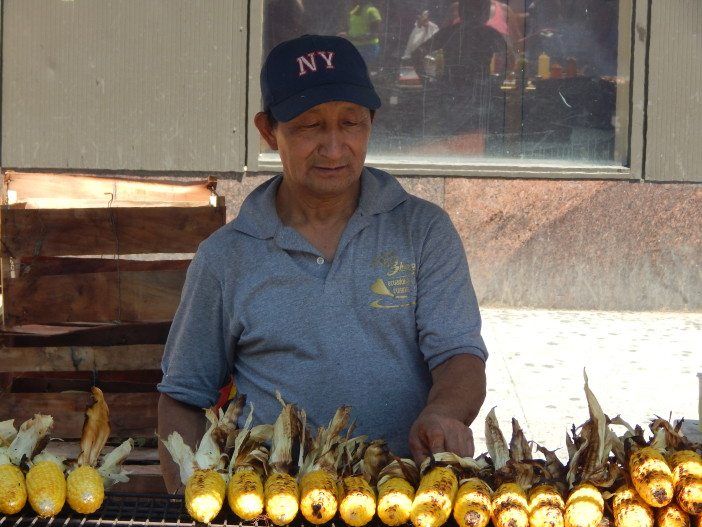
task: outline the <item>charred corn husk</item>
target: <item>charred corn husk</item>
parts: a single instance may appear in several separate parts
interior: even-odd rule
[[[638,449],[632,452],[628,460],[631,479],[636,491],[646,503],[653,507],[661,507],[670,503],[673,498],[673,478],[672,473],[666,461],[660,451],[651,446]]]
[[[612,502],[615,527],[653,527],[654,523],[654,517],[650,506],[641,499],[634,488],[624,484],[615,491]]]
[[[435,466],[427,471],[421,478],[412,506],[410,518],[414,527],[438,527],[444,524],[451,515],[458,488],[458,480],[453,468],[444,466]]]
[[[469,478],[461,481],[458,489],[453,512],[454,519],[459,527],[485,527],[490,520],[491,508],[491,497],[492,491],[486,483],[478,478]]]
[[[532,488],[529,493],[529,521],[530,527],[564,527],[564,511],[565,505],[562,497],[560,493],[553,485],[547,484],[541,484]]]
[[[597,527],[603,518],[604,508],[604,500],[602,494],[598,488],[593,485],[585,483],[578,485],[572,489],[566,501],[564,515],[564,523],[565,527]]]
[[[657,510],[656,513],[656,523],[657,527],[690,527],[690,516],[676,503],[672,502],[672,503]]]
[[[409,520],[413,501],[415,496],[415,488],[419,479],[419,473],[415,463],[411,460],[402,458],[394,460],[381,470],[377,487],[378,491],[377,514],[380,520],[388,526],[394,527],[404,524]]]
[[[312,448],[305,455],[300,471],[300,511],[307,520],[314,524],[320,524],[328,522],[335,516],[338,509],[339,501],[338,459],[343,448],[343,441],[340,435],[342,430],[348,425],[350,407],[342,406],[336,412],[327,428],[320,428],[315,438]],[[302,418],[303,422],[307,419],[302,412]]]
[[[527,497],[523,488],[518,483],[504,483],[497,488],[492,497],[492,519],[495,527],[525,527],[529,526],[529,518]]]
[[[675,499],[682,509],[689,514],[696,515],[702,515],[702,456],[691,450],[681,450],[672,453],[669,457],[669,464],[672,469],[673,482]]]
[[[209,425],[195,453],[183,440],[178,432],[172,432],[164,443],[173,459],[179,465],[181,482],[185,485],[185,504],[187,512],[194,520],[205,523],[210,522],[220,511],[225,499],[227,472],[222,451],[226,446],[226,440],[243,408],[245,400],[244,396],[240,396],[232,402],[226,412],[217,414],[208,408],[205,413]]]
[[[265,511],[272,523],[279,526],[286,525],[293,521],[299,511],[299,490],[296,478],[292,476],[293,470],[293,444],[299,441],[301,423],[293,404],[287,404],[279,397],[283,407],[274,425],[270,454],[268,462],[270,471],[265,480],[264,489]]]
[[[28,500],[33,510],[41,517],[49,517],[54,516],[60,512],[66,502],[66,480],[64,474],[64,468],[62,460],[49,454],[44,453],[35,457],[31,467],[26,476],[26,481]]]

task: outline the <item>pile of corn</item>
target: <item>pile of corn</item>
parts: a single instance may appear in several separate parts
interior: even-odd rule
[[[7,515],[18,514],[28,502],[37,515],[44,518],[53,517],[61,511],[66,503],[75,511],[82,514],[92,513],[99,509],[104,499],[105,487],[119,481],[124,483],[128,478],[121,468],[121,464],[131,452],[134,443],[130,438],[104,457],[98,467],[99,456],[110,434],[109,411],[101,390],[94,386],[92,390],[93,404],[87,409],[80,442],[81,452],[75,463],[67,466],[64,460],[44,450],[53,424],[52,416],[38,414],[21,425],[19,430],[15,430],[13,420],[0,422],[0,513]]]
[[[411,523],[416,527],[438,527],[452,520],[460,527],[566,527],[702,527],[702,445],[691,443],[680,431],[682,422],[673,425],[660,418],[650,423],[648,434],[640,426],[632,427],[619,417],[611,419],[604,413],[585,379],[585,390],[590,416],[585,423],[568,431],[566,443],[569,459],[564,465],[553,451],[527,440],[518,422],[513,418],[511,439],[508,444],[492,409],[485,421],[487,452],[473,459],[449,453],[435,453],[418,468],[413,461],[392,455],[383,440],[370,440],[364,436],[353,436],[349,407],[339,407],[328,426],[310,431],[305,412],[280,399],[281,413],[274,424],[252,426],[253,406],[241,428],[236,424],[245,407],[244,395],[232,401],[226,411],[206,411],[209,426],[194,452],[175,432],[163,441],[180,468],[187,510],[194,520],[209,523],[227,506],[243,522],[264,518],[281,527],[301,516],[310,524],[321,525],[337,517],[351,527],[360,527],[376,520],[391,527]],[[14,431],[0,422],[0,513],[12,514],[23,508],[27,493],[33,509],[43,516],[55,514],[58,509],[45,507],[37,496],[32,471],[43,465],[55,473],[52,478],[64,480],[60,460],[42,459],[41,455],[29,459],[32,468],[25,476],[20,464],[31,455],[16,453],[17,438],[28,433],[22,429],[35,429],[30,454],[51,425],[45,422]],[[84,462],[67,476],[70,490],[72,475],[96,466],[97,454],[81,456]],[[69,505],[81,513],[89,509],[68,500]]]

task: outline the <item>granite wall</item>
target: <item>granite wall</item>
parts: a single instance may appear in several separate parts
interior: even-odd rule
[[[444,207],[452,218],[464,242],[473,280],[481,305],[590,310],[673,311],[702,311],[702,184],[659,184],[646,182],[482,179],[470,178],[398,178],[409,191]],[[245,196],[269,175],[247,175],[224,179],[220,176],[219,189],[226,197],[230,219],[236,214]]]

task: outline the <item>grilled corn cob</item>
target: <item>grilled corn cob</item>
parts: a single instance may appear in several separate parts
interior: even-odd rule
[[[81,452],[77,460],[75,468],[68,473],[67,480],[67,502],[72,509],[81,514],[90,514],[99,509],[103,502],[105,493],[105,484],[111,484],[116,481],[128,481],[126,477],[119,468],[119,464],[128,455],[132,448],[133,442],[129,440],[122,444],[118,453],[110,457],[110,462],[99,470],[96,467],[101,452],[110,434],[109,411],[102,392],[99,388],[93,386],[91,390],[93,403],[86,411],[81,437]]]
[[[4,445],[0,450],[0,511],[6,514],[15,514],[23,508],[28,498],[27,482],[24,473],[19,469],[19,465],[29,460],[34,451],[40,448],[53,425],[53,420],[51,416],[36,414],[33,418],[26,421],[21,425],[19,431],[15,431],[11,421],[0,422],[0,442]],[[32,478],[32,490],[37,491],[35,483],[36,468]],[[37,463],[43,458],[35,458]],[[58,510],[64,505],[61,503]]]
[[[382,440],[376,440],[367,445],[362,437],[345,441],[342,457],[342,472],[344,476],[341,482],[339,512],[341,519],[348,525],[352,527],[362,527],[371,521],[376,512],[377,500],[375,489],[380,471],[387,463],[389,455],[387,444]]]
[[[673,482],[675,499],[682,509],[689,514],[696,515],[702,515],[702,456],[691,450],[681,450],[672,453],[669,457],[669,464],[672,469]]]
[[[339,508],[340,516],[344,522],[352,527],[361,527],[370,522],[374,515],[376,510],[376,495],[374,490],[363,476],[351,476],[343,478],[342,483],[341,497]]]
[[[60,512],[66,502],[66,480],[64,474],[64,468],[62,460],[48,453],[41,453],[33,459],[31,468],[26,475],[26,482],[28,497],[31,507],[39,516],[44,518],[54,516]]]
[[[233,451],[229,468],[229,482],[227,488],[227,500],[232,511],[244,521],[250,521],[262,514],[264,507],[264,493],[262,476],[264,472],[269,453],[262,442],[270,440],[273,430],[270,425],[263,425],[252,428],[253,410],[252,404],[245,424],[235,439]]]
[[[529,527],[529,516],[527,498],[526,494],[522,486],[516,483],[504,483],[497,488],[492,497],[492,519],[495,527]]]
[[[686,512],[676,503],[672,502],[672,503],[657,510],[656,513],[656,523],[657,527],[690,527],[690,518]]]
[[[388,526],[394,527],[404,524],[409,520],[413,501],[415,496],[415,487],[420,477],[415,463],[411,460],[402,458],[394,460],[380,471],[378,486],[377,514],[380,520]]]
[[[654,523],[654,518],[653,513],[649,505],[642,500],[634,489],[628,485],[623,485],[615,491],[612,502],[615,527],[653,527]]]
[[[274,425],[269,462],[270,472],[265,481],[264,488],[265,511],[271,522],[278,526],[286,525],[293,521],[299,511],[299,490],[296,478],[292,474],[294,461],[292,456],[293,444],[299,439],[301,424],[296,411],[294,405],[285,403],[277,393],[277,395],[283,407]],[[299,453],[303,453],[302,448]]]
[[[459,527],[485,527],[490,520],[491,508],[491,497],[492,491],[486,483],[478,478],[468,478],[461,481],[456,498],[453,513],[454,519]]]
[[[433,466],[422,476],[413,502],[410,516],[412,523],[415,527],[438,527],[444,524],[451,515],[458,488],[458,480],[453,468],[444,466]]]
[[[305,455],[303,464],[300,468],[300,509],[304,517],[313,524],[321,524],[330,521],[336,514],[339,502],[338,459],[343,446],[340,434],[348,423],[350,408],[342,405],[336,412],[327,428],[320,428],[315,438],[312,449]],[[303,421],[307,418],[302,414]]]
[[[530,527],[564,527],[564,512],[565,505],[562,496],[554,486],[549,484],[541,484],[532,488],[529,493],[529,523]]]
[[[564,523],[565,527],[597,527],[603,517],[604,509],[604,500],[602,494],[598,488],[591,484],[585,483],[576,486],[571,491],[566,501],[564,515]]]
[[[225,469],[222,451],[226,446],[226,440],[243,408],[245,397],[239,396],[230,405],[226,413],[217,415],[211,408],[204,412],[209,425],[195,453],[183,440],[178,432],[172,432],[164,442],[173,459],[179,465],[181,482],[185,485],[185,504],[187,512],[194,520],[208,524],[220,511],[225,499],[227,474]]]
[[[632,482],[637,492],[646,503],[654,507],[661,507],[670,503],[673,498],[673,477],[671,471],[662,454],[656,448],[648,446],[632,451],[628,461]]]

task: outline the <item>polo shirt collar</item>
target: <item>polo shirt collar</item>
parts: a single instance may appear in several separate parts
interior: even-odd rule
[[[260,239],[267,239],[275,237],[277,232],[282,228],[282,223],[277,213],[275,202],[277,191],[282,180],[282,175],[277,175],[256,188],[244,201],[237,217],[233,220],[232,225],[236,230]],[[390,211],[410,197],[393,176],[383,171],[372,168],[364,167],[361,178],[361,194],[356,213],[366,217]]]

